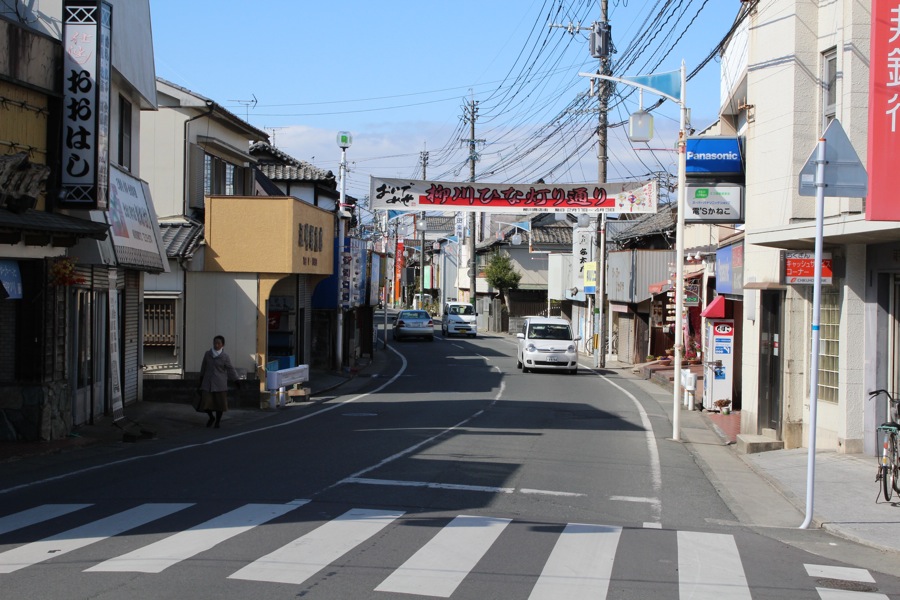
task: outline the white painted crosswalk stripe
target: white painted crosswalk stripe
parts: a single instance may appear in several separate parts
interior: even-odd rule
[[[18,547],[0,554],[0,573],[11,573],[23,568],[57,557],[145,524],[186,508],[193,504],[145,504],[45,539]]]
[[[617,527],[583,524],[568,524],[557,541],[528,600],[557,600],[561,598],[573,600],[605,598],[608,591],[615,555],[622,529]]]
[[[455,518],[422,548],[377,587],[376,591],[403,593],[439,597],[449,597],[496,540],[511,520],[507,519],[460,515]]]
[[[726,597],[730,600],[751,600],[751,595],[734,537],[726,534],[679,531],[677,535],[678,546],[679,588],[680,597],[695,600],[719,600]]]
[[[263,557],[232,574],[229,578],[236,579],[294,584],[301,584],[307,579],[380,531],[405,513],[394,511],[353,509],[285,546]]]
[[[0,518],[0,535],[36,524],[45,521],[53,519],[90,506],[90,504],[45,504],[10,515]]]
[[[179,562],[188,559],[254,527],[283,515],[303,505],[294,502],[293,504],[249,504],[189,529],[133,551],[91,567],[86,571],[97,572],[108,571],[158,573]]]
[[[839,590],[827,588],[816,588],[821,600],[890,600],[888,596],[884,594],[846,590]]]

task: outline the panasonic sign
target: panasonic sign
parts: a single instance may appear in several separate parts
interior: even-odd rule
[[[697,137],[688,139],[686,145],[686,174],[706,176],[711,175],[740,175],[744,173],[740,139],[733,137]]]

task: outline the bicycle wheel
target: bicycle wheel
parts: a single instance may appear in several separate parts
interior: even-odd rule
[[[895,492],[900,493],[900,466],[900,456],[897,455],[900,450],[898,447],[898,440],[896,434],[892,434],[890,437],[890,448],[889,448],[891,459],[890,476],[891,474],[891,486]]]
[[[894,490],[894,480],[896,472],[896,440],[894,434],[887,434],[884,441],[883,456],[881,471],[882,488],[885,501],[890,501]]]

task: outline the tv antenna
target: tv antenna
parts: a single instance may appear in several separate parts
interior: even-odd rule
[[[228,100],[231,102],[236,102],[244,106],[245,110],[245,120],[249,123],[249,110],[252,106],[254,109],[258,102],[255,94],[251,94],[252,96],[252,100]]]
[[[275,138],[276,140],[276,132],[288,128],[286,127],[271,127],[269,128],[265,128],[266,131],[270,132],[271,136],[271,140],[270,145],[276,148]]]

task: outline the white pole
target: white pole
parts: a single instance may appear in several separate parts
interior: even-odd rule
[[[810,405],[806,501],[806,514],[804,522],[800,526],[801,530],[808,528],[813,518],[817,413],[818,366],[819,353],[821,300],[821,279],[823,246],[826,148],[826,139],[820,138],[817,146],[816,175],[816,225],[812,332],[811,352],[809,369],[810,373]]]
[[[676,243],[676,270],[675,293],[676,310],[674,356],[673,409],[673,438],[676,442],[680,440],[681,379],[681,372],[684,347],[683,323],[684,301],[684,233],[686,194],[686,147],[687,125],[687,109],[685,101],[686,93],[686,73],[684,60],[681,67],[680,126],[678,145],[678,185],[677,208]]]
[[[345,179],[346,157],[346,148],[342,148],[339,172],[340,176],[340,187],[339,204],[337,213],[338,219],[338,239],[337,250],[338,254],[337,261],[338,266],[337,303],[337,336],[335,358],[338,372],[342,369],[343,364],[343,303],[342,299],[343,283],[343,262],[344,242],[345,232],[343,214],[345,199]]]

